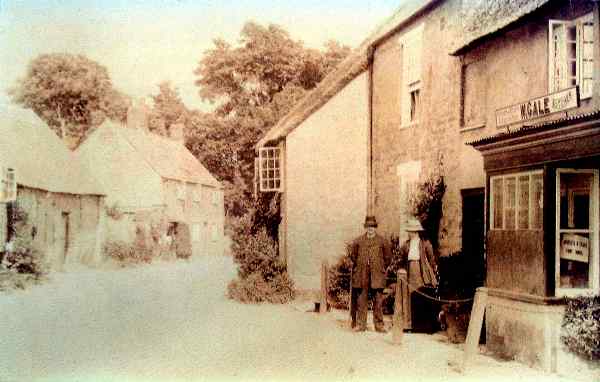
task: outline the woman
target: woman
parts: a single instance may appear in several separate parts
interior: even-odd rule
[[[432,247],[430,242],[422,236],[424,229],[418,220],[413,219],[408,222],[406,230],[410,238],[400,247],[400,256],[403,267],[407,272],[408,287],[402,286],[403,293],[401,295],[402,300],[398,306],[402,308],[402,314],[404,329],[411,331],[413,327],[411,309],[411,297],[415,290],[425,285],[435,287],[438,285],[435,260]]]

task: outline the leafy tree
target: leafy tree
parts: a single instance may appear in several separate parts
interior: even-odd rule
[[[155,95],[151,95],[153,102],[153,107],[150,113],[148,125],[149,129],[155,133],[167,136],[169,135],[171,126],[178,123],[188,126],[190,121],[190,112],[181,99],[177,88],[173,88],[169,82],[163,82],[158,85],[159,89],[159,93]]]
[[[9,90],[9,94],[13,102],[27,108],[31,109],[55,131],[58,136],[66,140],[71,148],[76,147],[85,137],[92,128],[102,123],[106,117],[115,120],[125,120],[129,102],[128,98],[113,87],[107,69],[103,66],[81,55],[75,55],[63,53],[41,54],[30,62],[25,77],[18,80],[14,87]]]
[[[240,42],[234,46],[221,39],[215,40],[213,48],[206,51],[194,73],[199,77],[196,82],[201,98],[216,105],[214,112],[200,115],[188,131],[187,146],[204,164],[226,184],[226,199],[227,213],[237,216],[249,212],[255,215],[255,223],[265,227],[277,222],[278,214],[271,195],[261,195],[257,203],[251,203],[252,198],[254,170],[254,146],[260,138],[304,96],[320,82],[351,50],[335,42],[327,43],[324,51],[304,47],[301,41],[294,41],[284,29],[276,25],[263,26],[249,21],[242,29]]]

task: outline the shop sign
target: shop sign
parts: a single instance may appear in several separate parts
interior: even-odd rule
[[[575,234],[563,234],[561,242],[561,258],[568,260],[572,260],[587,263],[589,254],[589,239],[583,236]]]
[[[496,110],[496,126],[499,127],[547,116],[554,113],[560,112],[579,107],[579,94],[577,86],[523,102]]]

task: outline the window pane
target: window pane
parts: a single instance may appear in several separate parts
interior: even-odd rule
[[[543,209],[543,178],[542,174],[536,174],[531,177],[532,185],[532,216],[531,229],[542,229]]]
[[[505,179],[506,185],[506,196],[505,219],[505,229],[510,230],[514,230],[515,226],[516,194],[516,181],[514,177],[510,177]]]
[[[592,174],[576,173],[564,173],[560,175],[560,229],[589,229],[590,225],[590,203],[591,187],[593,176]]]
[[[560,288],[589,288],[589,234],[582,234],[560,233]]]
[[[528,229],[529,227],[529,175],[525,175],[523,176],[519,176],[519,184],[518,211],[518,229]]]
[[[492,195],[494,219],[493,224],[494,229],[503,229],[503,178],[498,178],[492,180]]]

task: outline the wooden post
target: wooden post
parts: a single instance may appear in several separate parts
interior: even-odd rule
[[[402,301],[403,301],[402,294],[407,282],[407,273],[405,269],[400,269],[397,274],[397,278],[395,294],[394,307],[393,323],[392,332],[392,339],[393,343],[398,345],[402,343],[403,333],[404,328],[403,319],[403,310],[404,312]]]
[[[475,298],[471,314],[468,328],[467,337],[464,349],[464,356],[461,371],[465,371],[472,356],[477,353],[478,347],[487,300],[487,290],[483,288],[478,288],[475,295]]]
[[[327,297],[328,289],[328,262],[326,259],[322,261],[321,270],[321,287],[320,306],[319,313],[326,313],[328,309]]]

